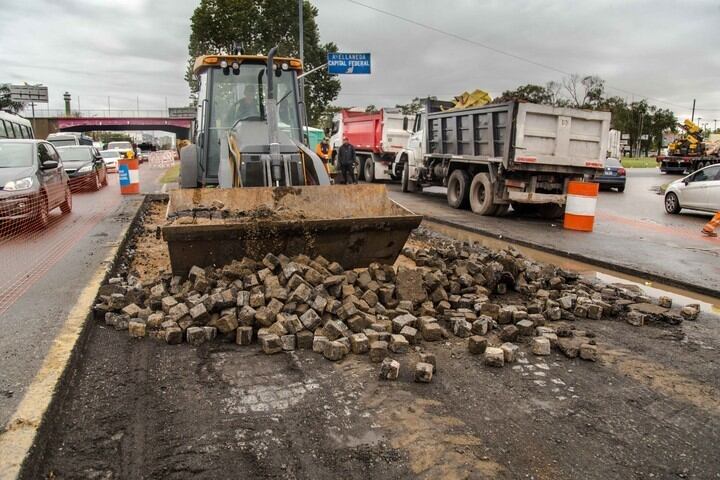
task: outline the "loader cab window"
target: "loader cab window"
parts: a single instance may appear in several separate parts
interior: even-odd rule
[[[265,102],[267,94],[267,82],[265,64],[242,64],[237,74],[230,69],[213,68],[209,72],[212,91],[212,101],[209,130],[226,130],[232,128],[237,121],[250,122],[266,122]],[[283,71],[273,79],[276,90],[275,97],[278,102],[278,113],[279,129],[287,134],[296,141],[300,141],[301,137],[295,85],[295,71]]]

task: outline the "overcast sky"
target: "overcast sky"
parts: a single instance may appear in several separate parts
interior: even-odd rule
[[[356,0],[372,9],[349,0],[311,0],[320,10],[318,21],[323,41],[333,41],[345,52],[371,52],[373,74],[368,76],[343,76],[339,104],[391,106],[409,101],[414,96],[436,95],[442,99],[477,87],[495,95],[522,84],[561,80],[564,72],[599,75],[607,81],[608,92],[636,100],[648,96],[651,103],[674,110],[680,117],[689,116],[693,98],[697,98],[699,115],[706,121],[720,118],[720,3],[716,0],[699,1],[559,0]],[[136,109],[139,97],[140,109],[160,108],[187,105],[188,88],[184,78],[191,14],[198,0],[0,0],[0,83],[41,83],[49,86],[50,108],[62,108],[62,92],[69,91],[73,97],[73,108],[92,109],[108,109],[108,95],[111,109]],[[384,10],[394,17],[371,8]]]

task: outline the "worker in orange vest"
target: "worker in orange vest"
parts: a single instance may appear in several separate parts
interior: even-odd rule
[[[717,233],[714,232],[720,225],[720,210],[714,216],[704,227],[701,232],[710,237],[718,237]]]
[[[319,156],[323,163],[327,172],[328,169],[328,163],[331,158],[332,154],[332,149],[327,138],[323,138],[321,142],[317,145],[315,150],[317,155]]]

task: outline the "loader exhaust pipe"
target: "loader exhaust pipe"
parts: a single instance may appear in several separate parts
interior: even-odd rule
[[[266,98],[266,110],[268,129],[268,136],[271,165],[271,173],[272,175],[271,184],[275,186],[280,186],[280,181],[282,174],[282,158],[280,153],[280,149],[278,131],[277,101],[274,92],[274,58],[279,46],[275,46],[268,52],[266,71],[268,92]]]

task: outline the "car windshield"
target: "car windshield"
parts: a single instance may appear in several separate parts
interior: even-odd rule
[[[47,141],[53,144],[53,145],[57,147],[70,146],[77,145],[77,141],[73,138],[68,138],[70,139],[51,139]]]
[[[67,162],[78,161],[87,161],[91,159],[90,150],[87,148],[59,148],[58,151],[63,161],[69,161]]]
[[[605,162],[605,166],[608,167],[620,167],[622,166],[620,161],[614,158],[606,158]]]
[[[6,143],[0,143],[0,168],[15,168],[32,166],[33,162],[32,148],[32,144]]]
[[[114,148],[121,149],[132,149],[132,146],[130,142],[110,142],[108,145],[108,149],[116,149]]]
[[[120,156],[119,152],[115,151],[102,151],[101,153],[102,157],[108,159],[119,158]]]

